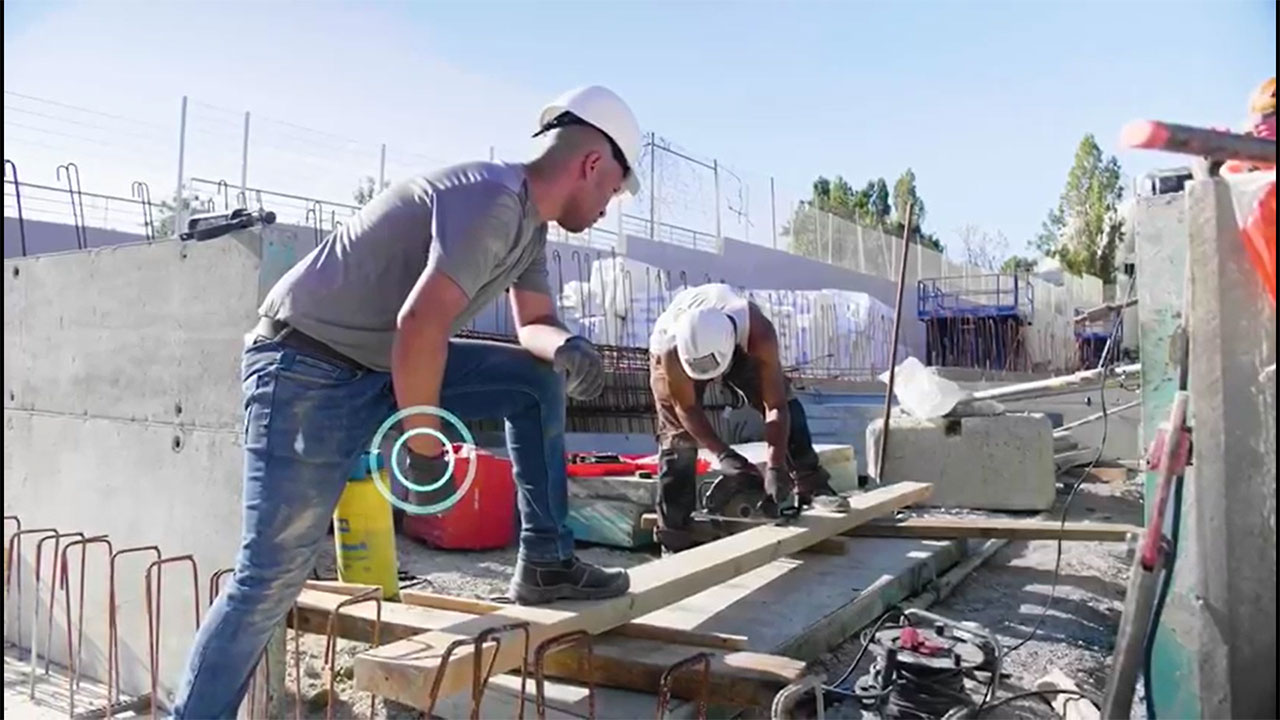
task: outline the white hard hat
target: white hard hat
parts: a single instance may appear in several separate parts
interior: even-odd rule
[[[681,317],[675,331],[677,352],[686,373],[693,380],[708,380],[719,376],[727,371],[732,361],[736,344],[736,329],[733,321],[724,311],[707,307],[692,310]]]
[[[627,172],[623,188],[633,196],[639,194],[640,186],[637,171],[639,166],[642,138],[638,122],[628,105],[614,92],[602,86],[585,86],[568,91],[545,106],[540,114],[538,134],[554,128],[574,123],[574,117],[593,126],[605,134],[613,143],[616,149],[615,157]]]

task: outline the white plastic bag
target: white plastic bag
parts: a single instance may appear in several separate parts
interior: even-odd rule
[[[966,392],[955,383],[940,377],[914,357],[908,357],[896,368],[894,382],[894,394],[901,408],[911,415],[923,419],[942,417],[949,412],[966,396]],[[878,378],[887,385],[889,374],[887,370]]]

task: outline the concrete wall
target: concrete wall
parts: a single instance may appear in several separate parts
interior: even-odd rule
[[[553,285],[589,279],[591,262],[617,253],[670,273],[673,283],[695,284],[720,280],[743,288],[817,290],[831,288],[864,292],[889,305],[894,305],[896,281],[823,263],[783,251],[726,238],[723,253],[695,249],[628,234],[621,250],[587,247],[552,241],[548,243],[548,263]],[[77,242],[74,226],[27,219],[25,226],[27,256],[75,251]],[[924,326],[915,317],[915,264],[909,267],[908,286],[904,297],[903,346],[918,355],[924,352]],[[504,298],[482,311],[471,326],[473,330],[509,334],[514,331]],[[89,227],[86,231],[90,248],[147,242],[144,235]],[[18,219],[6,217],[4,229],[5,258],[21,257]],[[314,245],[315,231],[309,227],[278,224],[273,228],[298,238],[298,248],[304,252]],[[635,293],[644,292],[643,279],[635,278]],[[273,279],[274,267],[264,277]]]
[[[77,250],[77,236],[75,226],[26,218],[21,225],[16,217],[4,216],[4,259],[23,256],[22,248],[25,234],[26,255],[34,255],[73,251]],[[90,227],[82,229],[87,246],[91,248],[104,247],[146,241],[145,234]]]
[[[312,247],[312,236],[274,228],[266,242],[254,231],[205,243],[160,242],[6,260],[4,265],[5,345],[4,512],[21,518],[24,528],[57,527],[60,531],[108,535],[115,549],[157,543],[166,555],[192,554],[197,562],[201,613],[206,609],[211,573],[232,564],[239,543],[242,415],[238,368],[244,333],[252,326],[259,297],[278,272]],[[137,556],[121,561],[118,583],[123,690],[141,692],[148,685],[143,560]],[[191,640],[194,623],[189,569],[173,565],[163,581],[161,668],[162,683],[172,690]],[[98,548],[92,548],[88,564],[83,671],[91,677],[105,677],[106,609],[106,565]],[[17,602],[6,606],[6,641],[30,644],[35,541],[26,541],[16,568],[22,580],[22,629],[17,628]],[[57,663],[65,660],[61,597],[54,615],[52,655]],[[49,543],[44,552],[42,602],[48,603]]]

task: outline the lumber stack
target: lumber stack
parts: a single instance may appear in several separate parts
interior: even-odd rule
[[[521,666],[522,642],[515,633],[496,650],[489,644],[477,655],[469,643],[455,649],[446,665],[441,656],[452,642],[473,638],[482,631],[517,622],[528,622],[532,646],[563,633],[583,630],[596,636],[764,565],[927,498],[932,486],[922,483],[900,483],[853,497],[847,513],[808,511],[791,524],[755,526],[736,535],[630,569],[632,590],[625,596],[596,602],[565,602],[536,607],[512,606],[453,622],[365,652],[355,659],[355,678],[358,689],[423,709],[430,705],[432,686],[439,683],[439,698],[470,688],[476,661],[500,674]],[[637,642],[659,642],[630,638]]]

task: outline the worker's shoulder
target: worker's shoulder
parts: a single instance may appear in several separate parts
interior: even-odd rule
[[[529,201],[524,169],[518,165],[493,162],[471,162],[448,166],[422,175],[409,182],[419,191],[430,197],[431,204],[446,207],[454,205],[464,205],[478,208],[488,206],[523,210]]]

